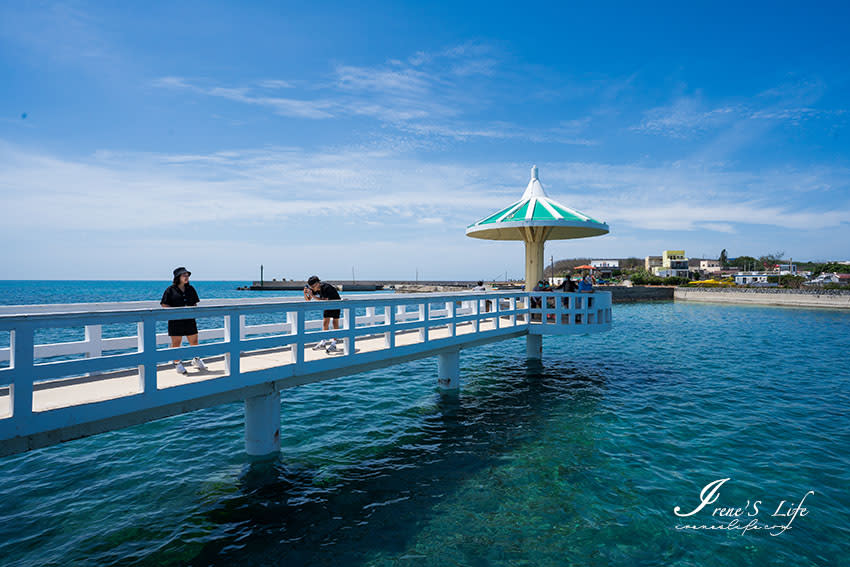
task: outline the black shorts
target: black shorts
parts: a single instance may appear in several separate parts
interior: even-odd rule
[[[168,320],[168,335],[172,337],[176,337],[189,336],[198,334],[198,331],[195,319],[184,319],[180,320]]]
[[[323,313],[323,317],[326,318],[332,318],[336,319],[340,318],[340,314],[341,310],[337,309],[333,310],[324,310]]]

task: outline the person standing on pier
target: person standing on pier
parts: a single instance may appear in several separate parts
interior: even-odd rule
[[[306,300],[340,300],[341,298],[336,287],[331,284],[321,281],[318,276],[314,275],[307,280],[307,285],[304,289],[304,295]],[[329,309],[323,311],[323,330],[328,331],[332,319],[334,329],[339,329],[339,325],[340,309]],[[326,353],[337,352],[336,338],[323,339],[312,348],[315,350],[325,349]]]
[[[199,299],[196,289],[188,283],[191,273],[184,267],[178,267],[173,272],[174,276],[172,285],[165,290],[161,300],[161,307],[168,308],[198,305]],[[194,346],[198,345],[198,331],[195,319],[168,320],[168,334],[171,340],[171,347],[176,348],[182,344],[182,337],[186,337],[190,345]],[[200,357],[193,357],[192,364],[201,371],[205,371],[207,367]],[[175,360],[175,369],[182,374],[187,374],[187,371],[181,360]]]
[[[594,283],[592,275],[588,273],[581,279],[578,285],[578,291],[584,293],[589,293],[593,292],[593,283]]]

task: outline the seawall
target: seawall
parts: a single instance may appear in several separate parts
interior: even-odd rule
[[[596,288],[602,291],[612,291],[612,303],[628,303],[650,301],[672,301],[674,298],[673,287],[661,286],[635,286],[631,287],[621,286],[600,286]]]
[[[687,301],[784,306],[813,308],[850,309],[850,291],[838,290],[794,290],[763,288],[723,289],[687,288],[677,287],[674,292],[675,301]]]

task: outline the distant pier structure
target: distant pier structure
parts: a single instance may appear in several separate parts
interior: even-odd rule
[[[342,291],[351,292],[360,292],[385,290],[408,286],[450,287],[454,288],[467,289],[476,285],[476,281],[460,280],[358,280],[344,280],[328,279],[327,281],[333,284]],[[306,285],[306,281],[292,280],[255,281],[250,285],[239,289],[255,291],[283,291],[302,290]]]

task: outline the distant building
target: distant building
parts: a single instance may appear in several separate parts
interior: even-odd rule
[[[661,266],[656,266],[652,268],[652,273],[657,276],[662,277],[678,277],[689,278],[689,262],[684,250],[664,250],[661,259]]]
[[[830,283],[840,283],[841,281],[840,274],[834,273],[822,273],[810,281],[805,283],[808,285],[822,285]]]
[[[596,268],[596,275],[603,278],[610,278],[614,270],[619,270],[619,260],[614,260],[591,260],[590,265]]]
[[[717,260],[700,260],[699,266],[699,270],[703,272],[710,273],[719,273],[722,268],[720,262]]]
[[[768,274],[757,272],[742,272],[735,275],[734,277],[736,285],[766,284],[768,281]]]
[[[645,261],[645,270],[648,272],[652,272],[654,268],[662,266],[662,256],[646,256]]]
[[[778,264],[777,267],[780,275],[797,275],[797,266],[793,264]]]

